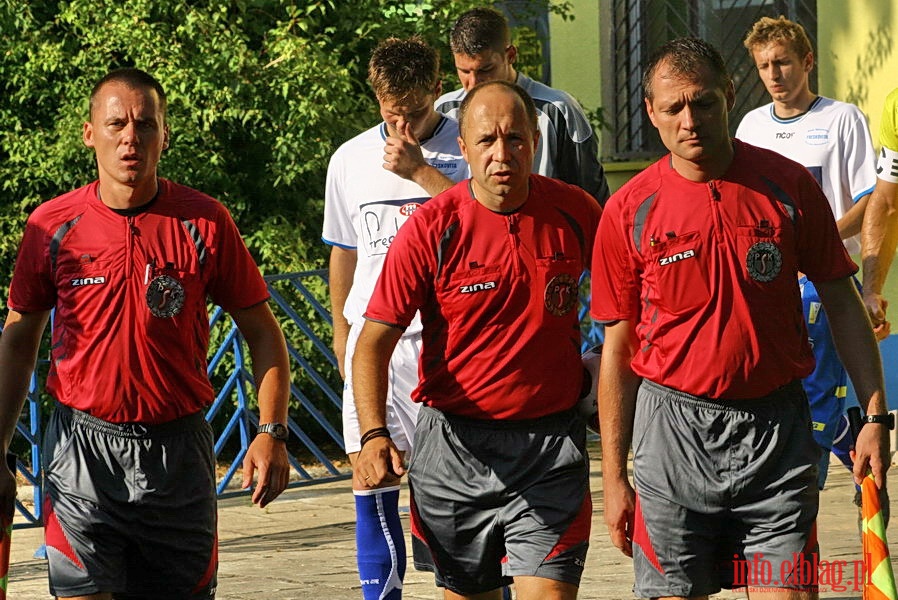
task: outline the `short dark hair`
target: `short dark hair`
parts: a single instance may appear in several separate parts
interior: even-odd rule
[[[502,53],[511,43],[510,29],[506,17],[500,12],[494,9],[485,7],[472,9],[462,14],[456,21],[450,34],[450,49],[453,54],[460,54],[468,56],[476,56],[487,50],[491,50]]]
[[[538,129],[537,118],[537,110],[532,99],[526,91],[516,84],[503,80],[492,80],[478,84],[467,93],[461,104],[457,115],[460,135],[464,130],[464,125],[469,107],[478,93],[482,90],[489,87],[496,86],[503,87],[511,91],[520,98],[523,103],[528,120],[532,127],[534,134]]]
[[[146,72],[138,68],[128,67],[113,70],[109,72],[98,81],[94,86],[91,92],[90,99],[90,115],[92,116],[95,103],[95,99],[102,87],[109,83],[121,83],[131,89],[141,89],[154,90],[158,96],[160,108],[164,119],[167,109],[167,97],[160,83],[152,76]]]
[[[375,94],[379,99],[384,98],[395,100],[402,100],[418,92],[434,92],[440,79],[439,66],[439,54],[419,36],[413,36],[407,39],[389,38],[379,43],[372,53],[368,69],[368,80]]]
[[[731,82],[731,78],[721,55],[712,45],[702,39],[694,38],[677,38],[666,43],[653,53],[646,68],[642,81],[645,98],[651,101],[653,97],[652,82],[653,78],[659,66],[663,63],[669,68],[672,74],[686,78],[694,78],[698,76],[699,69],[703,66],[707,67],[712,73],[720,89],[726,91]]]

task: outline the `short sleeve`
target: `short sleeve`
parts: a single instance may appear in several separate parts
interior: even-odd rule
[[[847,129],[842,136],[844,147],[849,150],[843,158],[846,171],[848,190],[852,200],[856,202],[862,197],[871,192],[876,183],[875,168],[876,157],[873,148],[871,135],[863,114],[855,108],[851,113]]]
[[[641,268],[633,256],[628,242],[627,231],[632,230],[625,215],[623,197],[613,195],[603,211],[597,232],[593,250],[591,274],[591,315],[596,321],[608,322],[625,319],[636,320],[639,316],[639,273]]]
[[[18,253],[11,283],[8,304],[10,309],[23,313],[50,310],[55,306],[57,296],[50,263],[49,250],[51,234],[42,227],[36,224],[33,216],[28,220]]]
[[[221,205],[216,221],[212,254],[216,268],[208,285],[208,293],[214,302],[229,312],[239,309],[249,308],[267,300],[269,296],[266,284],[258,268],[248,250],[230,213]]]
[[[345,168],[344,152],[340,149],[332,156],[328,167],[325,186],[325,200],[322,239],[327,244],[355,250],[358,243],[358,235],[355,227],[354,216],[349,207],[345,192],[344,184],[346,175]]]
[[[887,96],[882,116],[880,126],[880,137],[879,141],[882,146],[898,153],[898,87]]]

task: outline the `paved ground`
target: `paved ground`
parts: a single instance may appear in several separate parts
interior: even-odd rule
[[[275,600],[296,599],[359,600],[361,596],[354,565],[354,508],[348,480],[290,490],[264,511],[252,507],[245,497],[229,498],[220,502],[220,545],[219,598],[225,600]],[[591,600],[631,600],[632,563],[611,545],[601,517],[602,505],[599,462],[594,460],[592,484],[595,513],[591,546],[579,598]],[[847,560],[846,580],[852,576],[853,562],[860,558],[855,509],[851,503],[853,485],[845,468],[831,468],[828,489],[822,492],[819,528],[823,560]],[[42,541],[40,529],[15,530],[10,572],[9,598],[19,600],[43,600],[48,599],[45,561],[32,558]],[[409,570],[403,598],[433,600],[436,596],[432,575]],[[823,598],[861,598],[860,592],[849,585],[846,591],[826,591]],[[722,599],[745,598],[742,593],[726,593],[714,597]]]

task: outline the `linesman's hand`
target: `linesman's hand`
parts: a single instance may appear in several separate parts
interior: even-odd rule
[[[252,483],[254,471],[258,468],[258,482],[252,494],[252,502],[262,508],[266,506],[285,490],[289,482],[290,467],[287,455],[286,442],[274,439],[271,435],[264,433],[256,436],[248,449],[243,462],[243,474],[242,489],[248,489]]]
[[[628,481],[615,482],[607,477],[603,482],[604,517],[613,544],[627,556],[632,558],[632,537],[634,528],[635,508],[635,492]]]
[[[873,474],[877,487],[881,489],[886,485],[886,475],[891,463],[889,437],[889,431],[885,425],[873,423],[867,423],[862,427],[855,444],[855,450],[850,453],[854,462],[853,475],[856,484],[860,485],[869,470]]]

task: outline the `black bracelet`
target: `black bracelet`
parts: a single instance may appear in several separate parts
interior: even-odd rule
[[[369,441],[376,438],[380,437],[384,437],[391,438],[390,433],[388,427],[377,427],[369,430],[362,435],[360,441],[360,447],[362,447]]]

